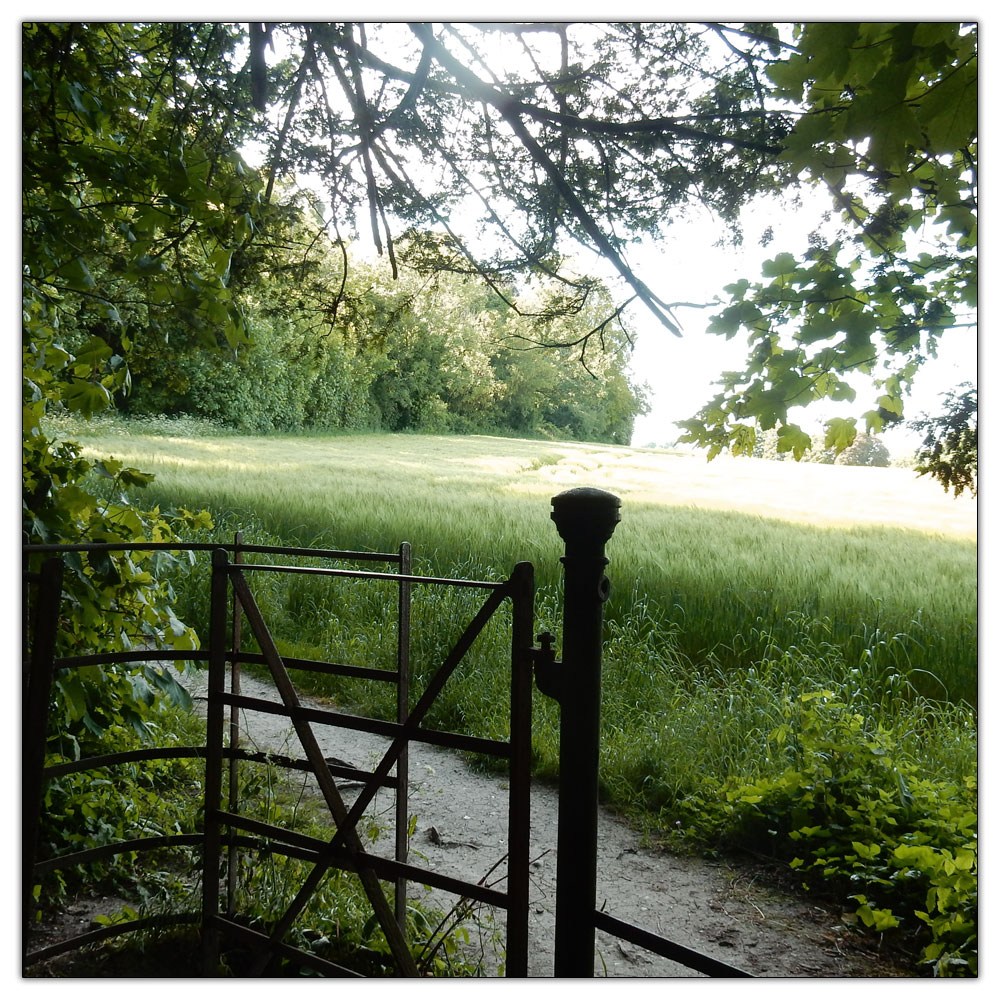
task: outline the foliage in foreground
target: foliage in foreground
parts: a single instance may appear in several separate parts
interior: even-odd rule
[[[195,832],[198,819],[196,807],[202,789],[203,763],[189,759],[132,762],[50,778],[43,793],[38,860],[136,838]],[[34,889],[41,909],[58,905],[69,895],[100,884],[116,891],[138,891],[143,904],[163,904],[163,894],[174,896],[180,889],[179,871],[194,866],[193,857],[187,852],[167,868],[124,854],[105,861],[54,872]],[[161,697],[147,714],[142,737],[132,726],[120,723],[106,727],[86,748],[86,755],[132,751],[153,741],[160,747],[196,745],[203,741],[204,727],[188,710],[177,708]],[[45,763],[50,766],[75,760],[82,756],[78,746],[65,740],[53,742]]]
[[[842,698],[843,693],[825,689],[785,698],[782,723],[769,732],[760,751],[769,757],[770,773],[752,782],[736,776],[720,781],[709,775],[698,793],[679,800],[675,810],[698,831],[742,848],[763,848],[785,859],[804,876],[803,887],[841,895],[847,907],[844,918],[880,933],[894,931],[922,942],[920,964],[938,976],[976,975],[978,966],[977,911],[977,781],[974,772],[961,780],[928,776],[924,764],[903,751],[898,727],[876,723]],[[971,724],[971,720],[953,719],[950,724]],[[773,763],[786,766],[775,774]]]
[[[49,779],[45,790],[39,858],[49,858],[128,840],[198,832],[202,827],[203,761],[182,758],[117,764]],[[200,911],[201,860],[197,849],[185,847],[138,853],[127,852],[106,860],[54,871],[35,887],[38,920],[74,895],[97,890],[119,894],[130,901],[117,911],[96,917],[97,925],[108,926],[144,917]],[[394,965],[387,944],[372,917],[371,908],[356,875],[331,868],[285,940],[291,945],[370,976],[393,975]],[[325,841],[331,831],[318,804],[276,766],[243,763],[240,775],[241,813]],[[407,904],[408,935],[418,967],[429,976],[477,976],[490,956],[473,951],[467,930],[453,918],[468,915],[467,906],[445,915],[415,900]],[[252,927],[265,932],[289,905],[313,864],[265,849],[243,853],[236,901],[237,911]],[[98,953],[78,959],[84,971],[92,965],[105,977],[109,968],[123,970],[115,975],[149,976],[158,961],[168,962],[162,975],[200,974],[197,942],[170,929],[152,927],[103,943]],[[160,700],[151,714],[144,741],[128,726],[109,727],[90,748],[91,753],[132,751],[151,741],[160,747],[201,745],[205,739],[204,723],[190,712]],[[245,974],[246,953],[238,948],[232,956],[223,956],[221,975]],[[269,969],[268,975],[299,975],[290,961],[278,958]],[[373,843],[383,832],[371,821],[362,832]],[[46,762],[54,766],[67,758],[51,753]]]
[[[925,358],[934,356],[938,340],[955,326],[974,324],[977,301],[978,83],[977,25],[941,22],[815,22],[795,26],[795,51],[765,69],[774,92],[802,109],[778,159],[830,195],[841,217],[833,232],[813,231],[801,253],[780,252],[764,264],[760,281],[740,280],[726,287],[730,300],[708,329],[729,339],[745,331],[749,348],[743,369],[722,374],[719,393],[690,420],[681,422],[685,440],[708,447],[711,456],[728,447],[735,454],[751,453],[759,430],[778,427],[780,450],[800,458],[812,445],[809,436],[789,417],[789,410],[819,399],[853,402],[857,392],[847,376],[860,371],[872,377],[874,404],[860,416],[870,434],[901,420],[906,397]],[[829,419],[823,446],[840,450],[852,444],[858,430],[858,417]]]
[[[805,615],[799,640],[784,646],[770,641],[763,651],[737,666],[694,669],[670,639],[638,647],[636,629],[614,627],[605,657],[606,683],[602,774],[612,796],[654,836],[669,843],[762,853],[788,863],[804,875],[803,885],[842,903],[845,919],[919,951],[921,968],[936,975],[974,975],[977,965],[977,751],[975,714],[965,706],[951,706],[918,696],[907,679],[881,657],[878,640],[854,657],[831,642],[817,641]]]

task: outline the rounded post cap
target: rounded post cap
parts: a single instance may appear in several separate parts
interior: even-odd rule
[[[613,494],[593,487],[578,487],[561,493],[551,499],[552,507],[551,517],[564,541],[603,544],[610,538],[620,520],[621,499]]]

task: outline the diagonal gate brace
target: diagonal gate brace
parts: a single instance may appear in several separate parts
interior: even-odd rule
[[[355,827],[359,815],[349,815],[311,726],[296,710],[301,707],[296,691],[243,574],[234,566],[229,571],[234,589],[268,664],[273,679],[316,777],[322,793],[338,829],[338,838],[347,849],[356,865],[358,875],[400,971],[406,976],[419,976],[418,970],[378,879],[364,859],[365,853]],[[254,973],[258,976],[270,958],[273,947],[278,944],[301,908],[290,915],[287,913],[273,930],[269,940],[269,947],[258,960]],[[330,865],[318,861],[305,884],[310,886],[303,902],[307,901]]]
[[[334,852],[342,845],[350,849],[349,837],[359,844],[355,850],[361,850],[354,827],[364,810],[374,797],[382,779],[386,777],[410,739],[415,736],[423,719],[449,678],[489,620],[509,594],[509,584],[503,584],[493,591],[467,627],[431,681],[371,777],[342,823],[336,816],[338,829],[328,846],[326,855],[319,858],[285,913],[273,930],[270,938],[276,942],[282,938],[308,901],[331,864]],[[239,570],[231,570],[235,592],[246,603],[254,600],[245,580]],[[280,658],[275,650],[273,655],[284,671]],[[266,628],[260,620],[262,631],[267,635]],[[329,769],[319,753],[324,769]],[[253,628],[253,618],[247,614]],[[340,798],[334,785],[334,793]]]

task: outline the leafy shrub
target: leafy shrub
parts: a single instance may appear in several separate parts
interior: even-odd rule
[[[195,832],[204,764],[198,759],[182,758],[132,762],[61,775],[48,781],[44,790],[39,838],[39,859],[49,858],[135,838]],[[140,884],[159,881],[143,869],[150,855],[120,854],[108,860],[73,869],[55,871],[36,888],[36,898],[42,907],[57,904],[68,890],[105,881],[131,890]],[[155,731],[157,745],[164,747],[200,744],[204,741],[204,725],[188,711],[163,705],[147,718],[146,731]],[[131,726],[119,725],[108,727],[87,751],[95,755],[138,749],[144,742]],[[51,753],[45,762],[51,766],[73,758]]]
[[[963,783],[926,774],[920,765],[902,752],[897,738],[884,727],[873,723],[830,690],[817,690],[786,701],[785,721],[768,733],[766,754],[787,764],[780,773],[754,781],[734,780],[706,784],[705,792],[686,801],[692,824],[722,826],[734,842],[772,848],[805,876],[804,887],[842,888],[851,907],[845,918],[880,932],[911,933],[923,945],[921,963],[936,975],[977,975],[977,846],[976,777],[970,774]]]

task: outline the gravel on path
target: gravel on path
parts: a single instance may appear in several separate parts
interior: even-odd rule
[[[902,975],[841,924],[837,914],[769,885],[764,867],[676,855],[644,846],[639,833],[603,807],[599,819],[597,901],[610,914],[759,977],[873,977]],[[507,783],[503,777],[474,771],[460,755],[423,743],[409,743],[409,813],[417,818],[410,845],[410,863],[475,883],[501,863],[489,880],[502,877],[507,846]],[[529,976],[553,976],[556,883],[558,794],[554,786],[536,781],[532,783],[530,853]],[[612,977],[681,977],[698,975],[690,969],[598,931],[594,974]],[[389,744],[384,738],[334,726],[314,725],[314,731],[323,753],[365,769],[374,769]],[[248,748],[305,756],[289,719],[269,713],[243,711],[241,721],[241,743]],[[502,960],[503,911],[470,927],[470,939],[482,952],[483,969],[490,974]],[[380,792],[368,812],[387,831],[370,849],[392,856],[393,792]],[[241,694],[280,702],[272,683],[242,672]],[[445,912],[455,903],[455,896],[413,885],[410,894],[427,897]],[[183,677],[197,704],[203,707],[206,676],[201,672]],[[307,791],[320,795],[313,779],[296,771],[290,780],[303,781]],[[336,710],[329,702],[300,696],[303,705]],[[350,786],[344,786],[343,796],[350,803]]]

